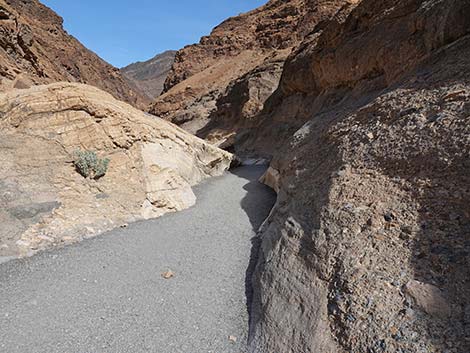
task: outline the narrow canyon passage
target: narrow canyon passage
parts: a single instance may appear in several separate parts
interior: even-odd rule
[[[58,250],[41,253],[31,258],[0,264],[0,352],[68,353],[103,352],[115,353],[158,352],[166,353],[231,352],[245,352],[248,321],[246,301],[246,275],[255,231],[268,214],[275,200],[275,193],[257,181],[264,167],[241,167],[221,177],[211,179],[194,189],[198,198],[196,206],[185,211],[164,216],[158,219],[137,223],[90,240]],[[174,272],[174,277],[166,280],[160,275],[167,270]],[[236,337],[236,342],[229,340],[229,336]]]

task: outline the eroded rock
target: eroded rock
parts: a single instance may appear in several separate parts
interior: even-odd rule
[[[2,228],[0,232],[0,241],[10,246],[0,251],[8,255],[19,252],[24,255],[42,248],[78,240],[136,220],[160,216],[165,213],[181,210],[194,204],[195,200],[191,187],[205,178],[223,173],[230,165],[232,158],[230,154],[212,146],[169,123],[146,114],[94,87],[78,84],[58,83],[45,86],[38,86],[25,90],[15,90],[0,95],[0,150],[0,163],[4,166],[0,170],[0,195]],[[77,149],[96,151],[99,156],[110,158],[109,168],[105,176],[97,180],[85,179],[76,171],[72,162]]]
[[[151,113],[180,125],[189,131],[217,144],[224,141],[226,136],[245,128],[255,126],[257,121],[253,119],[264,106],[265,101],[278,86],[284,62],[295,46],[319,23],[327,20],[349,0],[295,0],[289,1],[271,0],[266,5],[247,13],[228,19],[215,28],[209,36],[201,38],[200,43],[188,46],[177,52],[172,68],[165,83],[164,93],[150,106]]]
[[[110,93],[115,97],[141,108],[146,107],[150,100],[139,88],[132,83],[125,80],[117,69],[107,63],[82,45],[78,40],[66,33],[63,27],[63,19],[50,9],[37,0],[26,1],[18,0],[0,0],[0,92],[8,90],[12,88],[25,89],[38,84],[44,84],[61,81],[86,83],[100,88]]]
[[[279,191],[276,206],[260,231],[261,246],[255,275],[250,340],[252,352],[465,352],[470,350],[469,327],[464,318],[470,295],[468,227],[470,214],[468,196],[470,152],[469,129],[470,66],[469,55],[469,1],[381,1],[365,0],[335,15],[331,22],[306,39],[286,63],[275,98],[257,119],[261,122],[237,148],[274,156],[271,167],[279,172]]]
[[[451,309],[448,302],[440,289],[433,285],[420,282],[415,280],[411,280],[405,285],[404,289],[406,294],[413,300],[416,305],[427,313],[431,315],[437,315],[445,318],[449,316],[451,312]]]

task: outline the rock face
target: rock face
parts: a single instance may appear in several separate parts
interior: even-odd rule
[[[231,155],[208,144],[165,121],[148,115],[96,88],[81,84],[57,83],[23,90],[13,90],[0,96],[0,164],[0,220],[2,224],[0,231],[0,256],[27,254],[43,248],[70,242],[99,233],[132,221],[160,216],[165,213],[181,210],[194,204],[195,197],[190,187],[208,176],[221,175],[231,164]],[[73,162],[76,149],[95,151],[101,157],[110,158],[109,169],[105,176],[97,180],[86,179],[75,170]]]
[[[63,19],[37,0],[0,0],[0,92],[13,88],[27,88],[33,85],[62,81],[86,83],[100,88],[110,93],[116,98],[127,102],[137,107],[144,108],[149,102],[148,98],[134,85],[125,81],[118,69],[108,64],[86,48],[73,37],[67,34],[63,28]]]
[[[250,343],[252,352],[470,352],[470,276],[470,227],[470,174],[470,1],[436,0],[365,0],[355,6],[344,8],[329,23],[314,30],[285,64],[280,85],[257,118],[258,123],[238,146],[241,150],[273,157],[269,171],[264,180],[279,191],[277,204],[260,231],[259,259],[253,280],[254,296],[251,313]]]
[[[253,299],[250,310],[250,352],[280,352],[303,353],[330,352],[470,352],[470,242],[469,170],[470,164],[470,0],[365,0],[360,1],[270,1],[267,5],[247,14],[226,21],[199,43],[179,51],[165,85],[166,92],[151,106],[153,112],[243,157],[263,157],[271,160],[270,168],[261,180],[279,192],[276,205],[259,232],[258,260],[253,277]]]
[[[140,88],[140,90],[146,94],[149,99],[155,99],[160,95],[163,90],[165,81],[171,69],[175,58],[176,52],[171,50],[157,55],[153,58],[147,61],[134,63],[122,68],[121,71],[126,79],[130,80],[135,85]]]
[[[204,137],[210,135],[220,143],[225,142],[237,127],[252,124],[251,119],[264,105],[265,100],[277,88],[283,63],[291,51],[317,24],[330,18],[342,5],[345,1],[317,0],[271,0],[266,5],[248,13],[228,19],[213,30],[209,36],[202,38],[199,44],[191,45],[177,52],[175,61],[166,81],[164,93],[151,107],[150,112],[156,115],[181,125],[187,130]],[[207,127],[208,122],[213,124]]]

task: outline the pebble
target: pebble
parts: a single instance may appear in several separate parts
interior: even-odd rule
[[[16,243],[17,246],[24,247],[29,247],[30,245],[30,243],[26,241],[22,240],[18,240]]]
[[[395,219],[396,219],[395,215],[391,212],[389,212],[384,215],[384,217],[385,221],[390,222],[391,222]]]
[[[164,272],[160,275],[165,279],[169,279],[173,277],[174,277],[175,273],[170,270]]]

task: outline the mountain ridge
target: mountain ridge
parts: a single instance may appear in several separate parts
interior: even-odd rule
[[[112,94],[115,98],[123,100],[135,106],[144,109],[150,100],[133,84],[125,81],[118,69],[107,63],[97,55],[85,47],[75,38],[67,33],[63,27],[63,19],[52,10],[37,0],[24,1],[18,0],[0,0],[0,32],[1,36],[0,45],[0,90],[4,91],[13,88],[26,88],[33,85],[50,83],[62,81],[86,83],[102,89]]]
[[[160,95],[164,88],[164,83],[172,66],[176,54],[176,50],[168,50],[158,54],[148,60],[132,63],[120,69],[126,79],[138,87],[151,99],[155,99]]]

